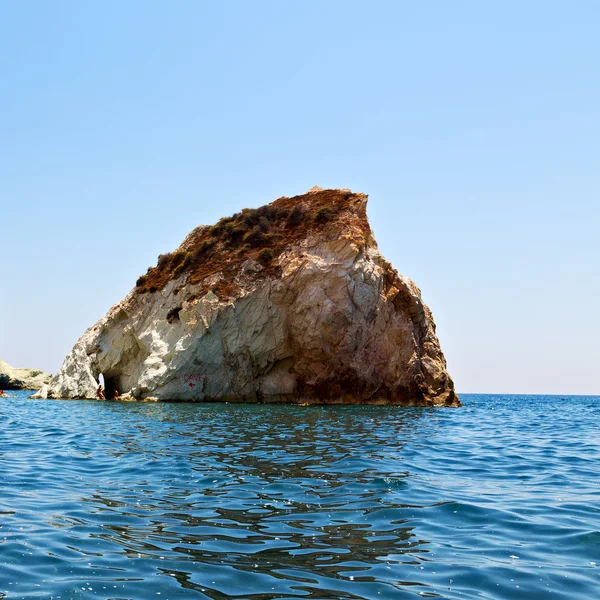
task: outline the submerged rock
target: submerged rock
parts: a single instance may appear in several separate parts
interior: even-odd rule
[[[0,359],[0,389],[7,390],[34,390],[38,389],[45,384],[49,383],[51,375],[40,370],[21,368],[15,368]]]
[[[200,226],[190,233],[175,253],[159,256],[158,265],[139,278],[135,288],[80,338],[49,385],[48,397],[95,398],[100,373],[106,381],[106,398],[112,397],[114,388],[138,400],[282,402],[287,403],[353,403],[460,406],[436,336],[434,321],[415,284],[401,275],[379,254],[366,215],[367,196],[344,190],[314,189],[301,196],[280,199],[258,209],[247,209],[210,227]]]

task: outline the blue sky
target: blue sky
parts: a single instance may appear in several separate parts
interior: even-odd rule
[[[125,295],[158,254],[174,249],[190,229],[241,209],[303,192],[313,186],[350,188],[370,194],[369,215],[381,250],[400,272],[416,280],[437,322],[440,341],[459,392],[599,393],[600,323],[598,312],[600,293],[600,151],[600,4],[596,2],[441,2],[323,2],[77,1],[0,3],[0,179],[3,283],[0,295],[0,357],[14,365],[56,371],[78,336]]]

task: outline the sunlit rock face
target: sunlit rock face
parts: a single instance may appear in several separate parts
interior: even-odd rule
[[[49,382],[51,375],[40,370],[24,368],[15,368],[0,359],[0,389],[5,390],[17,390],[24,389],[26,390],[37,389]]]
[[[112,396],[115,387],[125,399],[176,401],[222,401],[338,404],[353,403],[460,406],[436,334],[432,316],[414,283],[401,275],[379,254],[366,215],[367,195],[347,191],[315,188],[302,196],[281,198],[259,209],[247,209],[210,227],[202,226],[192,231],[174,253],[160,256],[158,264],[139,279],[134,289],[81,337],[50,384],[47,396],[59,398],[95,398],[100,373],[105,377],[107,398]]]

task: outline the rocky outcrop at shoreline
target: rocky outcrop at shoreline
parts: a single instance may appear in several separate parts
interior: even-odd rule
[[[351,403],[460,406],[436,334],[433,319],[415,283],[399,274],[378,252],[366,215],[367,195],[347,191],[314,189],[294,198],[284,197],[258,209],[246,209],[211,226],[201,226],[192,231],[174,253],[159,256],[158,264],[139,278],[135,288],[79,339],[48,387],[49,398],[95,398],[100,373],[105,377],[107,398],[117,389],[127,399],[177,401],[224,401],[334,404]]]
[[[51,375],[40,370],[29,369],[25,368],[15,368],[0,359],[0,389],[5,390],[34,390],[38,389],[44,385],[49,383]]]

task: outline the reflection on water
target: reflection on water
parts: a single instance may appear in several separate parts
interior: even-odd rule
[[[599,405],[595,399],[473,397],[459,410],[389,407],[298,407],[227,405],[183,405],[13,400],[1,403],[0,462],[0,590],[9,598],[358,598],[555,598],[596,597],[600,587],[595,564],[600,542],[597,479]]]

